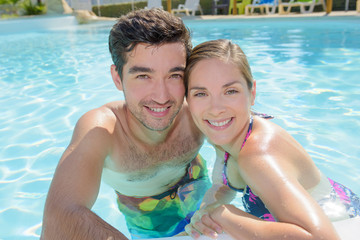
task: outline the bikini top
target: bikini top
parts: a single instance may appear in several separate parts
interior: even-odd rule
[[[223,180],[223,184],[227,185],[231,189],[239,192],[243,192],[245,190],[243,189],[238,189],[232,186],[229,181],[226,174],[227,170],[227,165],[230,154],[227,152],[225,152],[224,161],[224,165],[222,175]],[[245,144],[246,141],[249,137],[252,131],[253,120],[253,116],[251,114],[250,119],[248,130],[245,138],[240,149],[241,152],[241,150]]]

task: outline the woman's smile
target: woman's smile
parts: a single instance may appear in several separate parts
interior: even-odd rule
[[[227,118],[229,119],[221,120],[205,120],[210,126],[211,127],[217,130],[221,130],[225,128],[226,128],[231,125],[233,118]]]

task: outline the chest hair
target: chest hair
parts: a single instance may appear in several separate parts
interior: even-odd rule
[[[156,174],[156,169],[163,167],[181,167],[188,164],[196,155],[200,146],[193,138],[189,137],[183,137],[178,139],[177,139],[153,146],[141,148],[133,144],[129,144],[129,151],[122,156],[122,162],[126,163],[121,166],[122,170],[127,172],[148,173],[153,172],[151,173]]]

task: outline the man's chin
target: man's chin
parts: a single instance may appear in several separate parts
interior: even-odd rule
[[[170,123],[162,124],[149,124],[142,122],[143,126],[150,130],[155,131],[163,131],[167,129],[172,125],[172,120]]]
[[[148,129],[153,131],[157,131],[159,132],[164,131],[169,128],[170,125],[164,126],[166,127],[154,126],[149,126],[144,124],[144,126]]]
[[[140,121],[143,125],[145,127],[150,130],[155,131],[160,131],[158,132],[164,131],[170,128],[173,124],[175,119],[178,114],[179,111],[175,112],[177,113],[171,115],[171,117],[169,117],[161,119],[148,118],[144,121]],[[140,120],[139,118],[138,120]]]

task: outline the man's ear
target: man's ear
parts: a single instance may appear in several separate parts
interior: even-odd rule
[[[251,92],[251,105],[253,106],[255,104],[256,92],[256,81],[254,78],[253,85]]]
[[[116,67],[113,63],[111,66],[111,74],[113,81],[116,86],[118,90],[122,91],[123,89],[122,82],[117,70],[116,71]]]

